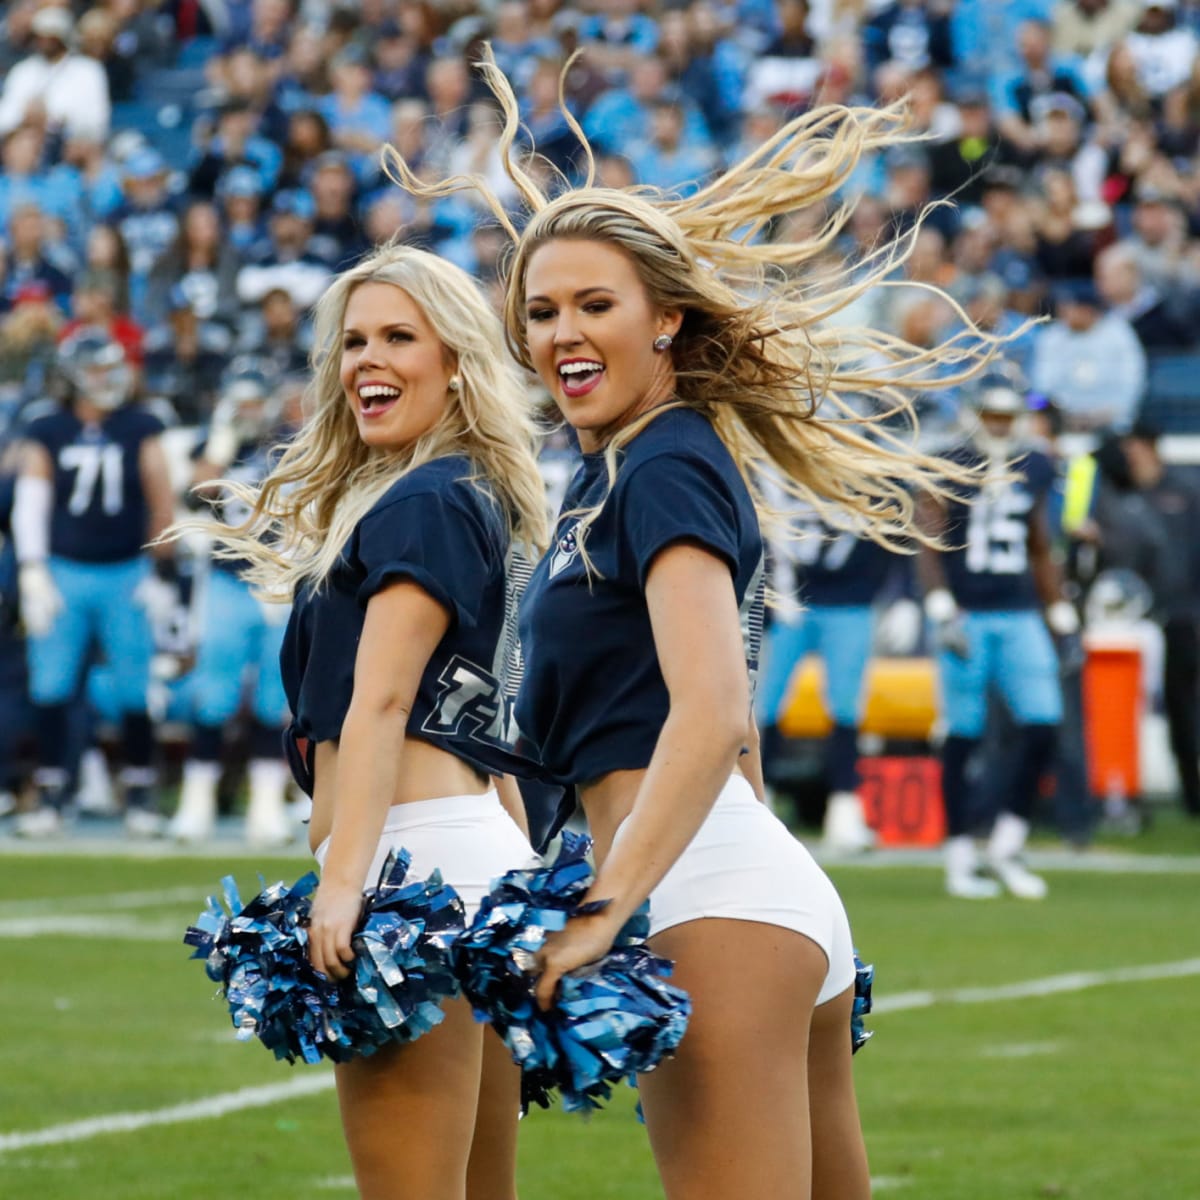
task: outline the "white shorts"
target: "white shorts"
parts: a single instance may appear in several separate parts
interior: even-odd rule
[[[765,805],[760,803],[748,781],[736,774],[726,783],[700,829],[650,897],[650,935],[699,918],[719,918],[759,922],[795,930],[820,946],[830,966],[816,1003],[823,1004],[855,984],[854,950],[847,913],[833,884],[805,847]]]
[[[425,879],[436,869],[441,871],[444,882],[453,887],[464,903],[469,924],[494,880],[509,870],[534,866],[540,861],[523,833],[502,805],[495,790],[483,794],[443,797],[391,806],[375,854],[364,881],[364,888],[374,886],[390,851],[405,848],[411,853],[410,879]],[[326,837],[313,854],[323,868],[331,839]]]

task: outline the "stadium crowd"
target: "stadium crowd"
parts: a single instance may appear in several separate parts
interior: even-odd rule
[[[518,199],[500,169],[498,116],[474,64],[485,40],[519,92],[527,134],[551,168],[577,180],[583,168],[579,145],[558,104],[563,62],[581,50],[564,79],[566,100],[597,152],[597,180],[686,192],[770,139],[788,118],[824,102],[882,105],[907,98],[921,140],[860,163],[838,197],[850,213],[844,236],[830,251],[841,261],[912,229],[918,214],[936,201],[897,277],[917,287],[874,289],[834,319],[889,331],[919,346],[938,346],[963,327],[955,308],[919,285],[938,284],[981,329],[1015,337],[1009,353],[1023,383],[1054,416],[1054,431],[1128,431],[1153,395],[1154,368],[1200,349],[1200,5],[1173,0],[777,0],[589,0],[500,0],[496,3],[288,0],[126,0],[72,5],[18,0],[5,8],[0,64],[0,426],[12,441],[53,391],[64,344],[98,326],[123,348],[132,388],[167,427],[197,430],[193,458],[219,472],[235,455],[213,441],[228,391],[252,379],[296,379],[310,352],[309,309],[336,273],[394,235],[455,261],[496,291],[503,234],[463,195],[419,203],[389,182],[378,151],[390,142],[422,177],[480,173],[498,194]],[[759,237],[793,239],[818,230],[828,213],[805,211],[768,226]],[[924,415],[930,429],[952,427],[962,398],[953,390],[931,392]],[[0,768],[16,768],[12,721]],[[276,410],[259,438],[289,418]]]

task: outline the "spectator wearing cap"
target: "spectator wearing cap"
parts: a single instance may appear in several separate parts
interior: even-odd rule
[[[85,326],[103,328],[124,349],[127,361],[136,368],[140,368],[144,358],[144,328],[120,309],[121,282],[115,272],[89,268],[75,279],[70,305],[71,318],[62,328],[59,335],[60,343]]]
[[[103,67],[91,58],[72,53],[70,49],[74,34],[74,21],[68,8],[44,6],[33,15],[31,28],[34,39],[34,53],[17,63],[7,75],[0,98],[0,137],[28,120],[44,123],[49,131],[63,136],[86,135],[104,140],[108,135],[111,111],[108,83]]]
[[[951,6],[942,0],[894,0],[873,15],[864,26],[862,35],[868,69],[872,72],[884,62],[895,61],[914,71],[930,66],[946,69],[954,67],[955,59],[950,20]]]
[[[224,229],[216,206],[210,201],[194,198],[183,211],[176,240],[155,263],[150,276],[148,310],[155,314],[165,312],[171,288],[182,286],[197,317],[202,321],[217,320],[231,325],[237,321],[239,308],[236,287],[240,256],[229,231]]]
[[[954,136],[931,144],[926,148],[929,162],[931,194],[935,198],[952,198],[962,207],[978,206],[982,199],[984,172],[996,162],[1011,161],[1012,156],[992,119],[984,84],[967,81],[959,86],[953,97],[958,119],[958,130]]]
[[[238,254],[250,254],[266,235],[266,229],[262,214],[263,185],[258,173],[248,166],[238,165],[226,172],[217,184],[216,199],[219,204],[226,237],[231,248]]]
[[[286,290],[301,309],[312,307],[332,278],[328,264],[308,250],[316,215],[315,204],[311,195],[300,188],[276,193],[271,206],[267,238],[238,273],[237,285],[239,300],[244,305],[257,305],[268,291],[278,287]]]
[[[155,263],[177,238],[179,231],[179,220],[174,199],[169,191],[167,163],[157,151],[147,147],[136,152],[124,163],[122,185],[126,200],[112,217],[112,223],[119,229],[129,253],[131,311],[136,318],[145,321],[151,316],[146,306],[149,277]]]
[[[423,98],[425,94],[425,78],[430,59],[429,53],[398,23],[386,20],[379,30],[374,43],[374,62],[373,89],[390,102],[413,98]]]
[[[306,371],[308,363],[308,353],[311,348],[311,326],[307,320],[302,320],[300,312],[290,293],[282,288],[273,288],[264,294],[256,310],[248,314],[236,347],[236,353],[252,355],[269,363],[280,376]]]
[[[1072,96],[1087,108],[1089,91],[1078,59],[1055,56],[1052,50],[1052,29],[1047,21],[1030,19],[1019,26],[1017,43],[1020,62],[1017,69],[1000,77],[992,87],[992,104],[1000,133],[1018,149],[1029,154],[1036,154],[1040,146],[1033,104],[1038,97],[1059,93]]]
[[[309,188],[314,204],[313,228],[306,251],[323,262],[333,271],[340,271],[356,262],[370,247],[355,210],[357,185],[355,177],[345,156],[332,150],[314,162]]]
[[[1097,52],[1103,52],[1122,40],[1135,26],[1140,16],[1140,0],[1065,0],[1054,7],[1052,44],[1054,52],[1061,56],[1072,56],[1085,60]]]
[[[16,296],[25,285],[44,285],[55,302],[64,313],[67,309],[71,288],[70,276],[54,264],[47,252],[45,234],[45,217],[39,205],[34,201],[27,199],[14,204],[9,213],[6,263],[0,303],[6,309],[12,306]]]
[[[1190,78],[1200,44],[1192,30],[1177,22],[1178,0],[1141,0],[1141,15],[1135,30],[1124,39],[1136,66],[1139,80],[1152,99],[1160,99],[1170,90],[1186,83]]]
[[[280,147],[257,132],[258,116],[250,102],[243,98],[234,97],[226,100],[217,111],[213,132],[206,139],[202,139],[189,173],[188,191],[192,194],[212,199],[223,174],[236,166],[246,166],[256,171],[261,179],[264,192],[270,192],[275,188],[284,157]]]
[[[658,26],[652,18],[639,11],[639,0],[603,0],[598,12],[585,17],[578,27],[579,43],[591,60],[614,82],[623,78],[626,72],[631,70],[635,61],[654,52],[658,44]]]
[[[1108,161],[1107,151],[1085,133],[1087,113],[1083,105],[1069,93],[1051,93],[1036,98],[1031,102],[1030,111],[1039,143],[1034,162],[1035,170],[1039,173],[1046,168],[1066,171],[1070,175],[1079,203],[1090,204],[1101,202]]]
[[[184,285],[176,285],[168,295],[165,318],[150,329],[145,340],[144,391],[148,398],[163,400],[170,404],[182,424],[202,424],[209,419],[232,348],[232,337],[227,327],[219,322],[198,318]]]
[[[1174,289],[1164,294],[1156,287],[1143,279],[1136,254],[1128,244],[1115,244],[1098,254],[1095,265],[1095,281],[1097,289],[1110,311],[1125,318],[1130,324],[1147,354],[1194,348],[1200,340],[1200,298],[1194,290]]]
[[[1136,188],[1132,216],[1132,232],[1119,243],[1128,246],[1136,258],[1143,280],[1165,293],[1177,287],[1190,288],[1197,285],[1197,269],[1187,254],[1188,229],[1186,216],[1174,195],[1153,183],[1142,183]]]
[[[1034,348],[1031,372],[1032,389],[1053,398],[1063,411],[1068,426],[1075,430],[1091,430],[1109,427],[1127,429],[1135,417],[1144,392],[1146,380],[1146,356],[1128,319],[1105,310],[1104,302],[1090,279],[1059,286],[1055,293],[1057,317],[1041,330]]]
[[[647,184],[681,196],[691,195],[704,183],[712,171],[716,160],[715,151],[711,144],[684,140],[684,114],[679,104],[667,99],[659,99],[652,104],[649,139],[630,148],[630,157],[640,183]]]
[[[370,58],[366,49],[351,44],[337,54],[330,66],[331,93],[319,99],[318,109],[326,120],[335,148],[357,157],[377,156],[380,147],[387,137],[390,125],[390,110],[387,100],[374,90]]]
[[[954,239],[959,227],[960,213],[955,207],[941,206],[925,212],[932,198],[931,171],[925,148],[918,145],[902,145],[889,152],[884,161],[885,171],[884,200],[890,212],[891,233],[897,237],[909,233],[923,213],[923,227],[936,231],[947,243]]]

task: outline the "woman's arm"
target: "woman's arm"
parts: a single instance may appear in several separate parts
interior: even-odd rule
[[[331,840],[310,920],[310,958],[314,968],[335,978],[345,977],[354,956],[350,944],[360,913],[364,880],[377,847],[387,811],[396,792],[406,728],[420,681],[429,659],[450,625],[446,609],[415,583],[402,581],[387,587],[370,598],[356,657],[352,696],[339,741]]]
[[[703,822],[732,771],[748,733],[750,707],[749,684],[738,608],[728,564],[707,551],[689,543],[675,543],[660,553],[651,566],[645,591],[659,664],[670,696],[670,709],[627,821],[588,894],[588,899],[609,899],[608,908],[593,917],[573,918],[564,931],[551,937],[538,958],[543,971],[536,988],[540,1005],[549,1007],[561,975],[605,954],[623,923],[635,912],[687,846]]]

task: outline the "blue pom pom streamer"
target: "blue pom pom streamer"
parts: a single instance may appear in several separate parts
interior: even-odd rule
[[[865,1029],[864,1017],[872,1011],[872,988],[874,980],[874,965],[865,965],[855,951],[854,956],[856,969],[854,998],[851,1021],[851,1039],[852,1053],[857,1053],[875,1033]]]
[[[543,1013],[534,1001],[535,957],[549,932],[562,930],[571,916],[599,912],[607,901],[581,903],[594,875],[586,857],[590,840],[567,832],[554,862],[538,868],[510,871],[494,883],[470,928],[456,941],[452,954],[456,974],[479,1019],[492,1022],[522,1070],[522,1108],[551,1106],[551,1093],[558,1092],[565,1110],[590,1112],[611,1096],[613,1084],[650,1070],[676,1050],[685,1032],[692,1005],[687,993],[665,981],[673,964],[652,954],[645,945],[649,921],[644,912],[635,915],[621,930],[612,949],[602,960],[563,977],[555,1006]]]
[[[426,881],[405,881],[412,857],[406,849],[388,856],[377,886],[365,892],[362,917],[352,943],[355,954],[353,974],[338,982],[314,970],[309,962],[307,924],[318,876],[310,871],[289,888],[281,881],[268,887],[243,907],[233,878],[223,879],[225,908],[215,896],[183,939],[205,963],[206,974],[221,985],[239,1041],[257,1036],[278,1058],[315,1064],[325,1057],[337,1063],[372,1053],[385,1044],[413,1041],[443,1020],[441,1004],[459,990],[450,964],[449,947],[465,926],[462,902],[436,871]]]

